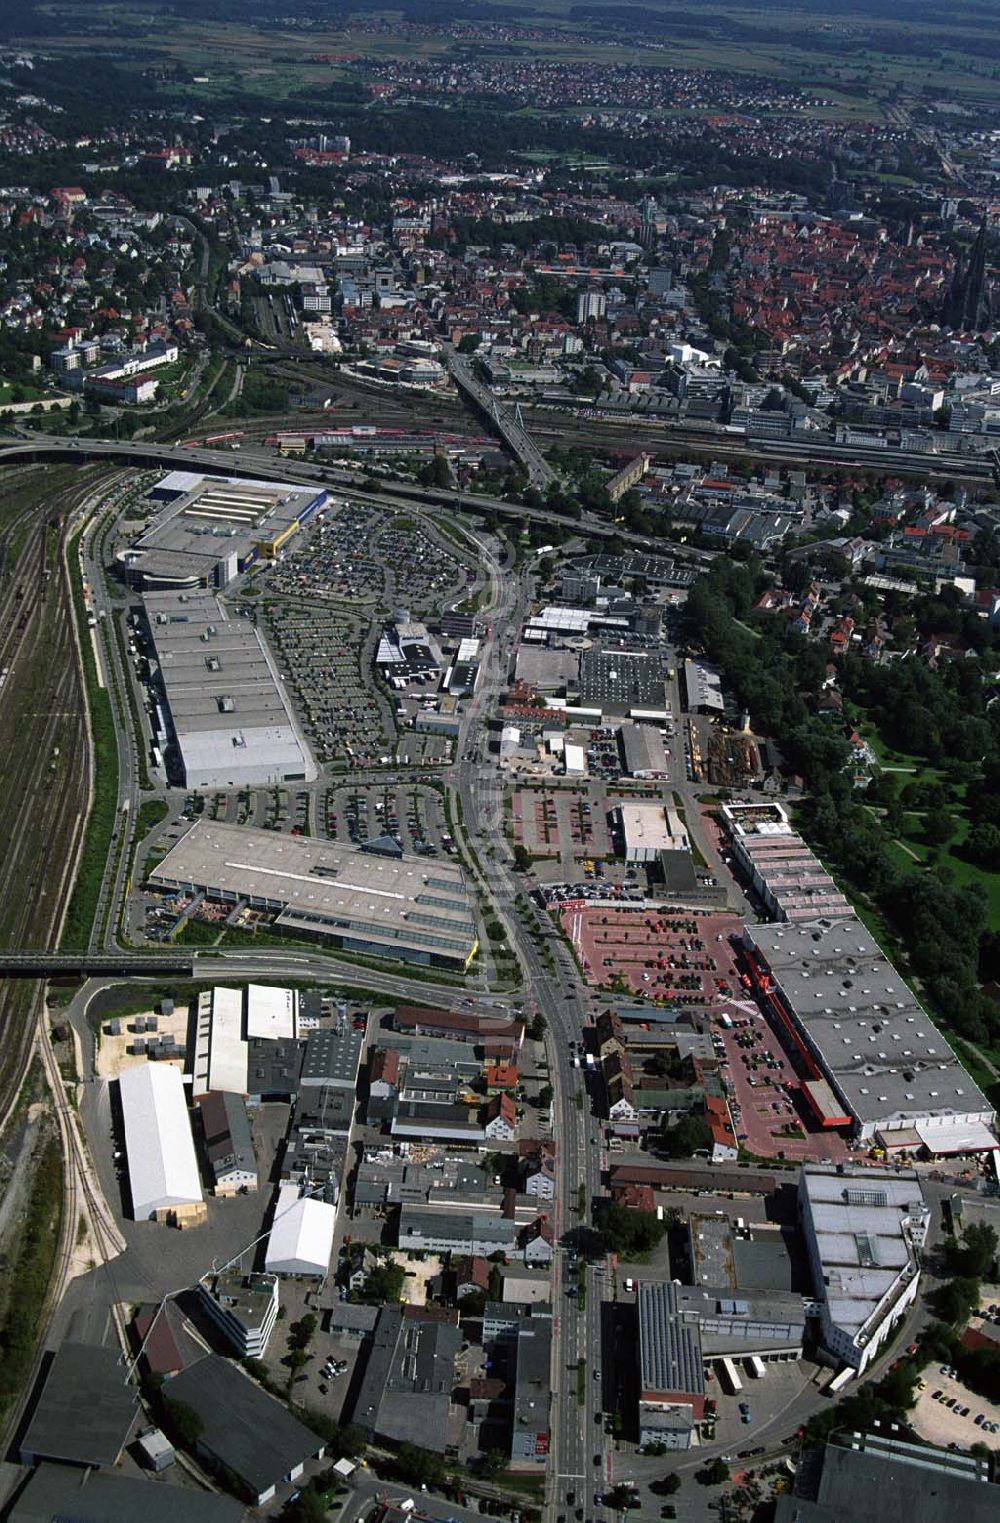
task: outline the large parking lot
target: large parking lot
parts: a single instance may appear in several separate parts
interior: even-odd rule
[[[571,872],[575,863],[608,857],[613,852],[607,800],[601,795],[592,799],[586,791],[568,788],[548,789],[522,788],[512,795],[512,822],[514,843],[523,845],[534,856],[559,857],[567,873]]]
[[[335,608],[268,603],[265,610],[269,638],[278,655],[281,671],[292,690],[303,727],[318,762],[351,767],[378,764],[383,755],[395,753],[395,729],[387,700],[374,688],[374,680],[363,664],[367,653],[366,630],[355,616]]]
[[[475,566],[461,558],[454,546],[410,516],[375,512],[368,506],[336,502],[319,515],[260,578],[265,594],[322,602],[370,606],[377,603],[404,604],[414,613],[439,609],[443,601],[456,599],[475,578]]]
[[[562,926],[575,948],[588,981],[599,986],[620,988],[676,1004],[713,1005],[733,996],[738,986],[729,939],[740,926],[736,915],[703,913],[693,910],[600,907],[568,908],[562,911]]]
[[[329,838],[359,844],[385,833],[395,836],[406,851],[421,855],[436,855],[447,852],[451,842],[445,822],[442,797],[435,789],[424,785],[361,788],[345,787],[327,789],[324,802],[322,826]]]
[[[752,1000],[744,997],[727,1009],[735,1025],[730,1029],[719,1029],[727,1062],[729,1099],[738,1136],[750,1152],[765,1157],[843,1161],[851,1157],[845,1139],[835,1131],[819,1128],[798,1088],[798,1079],[789,1054]]]

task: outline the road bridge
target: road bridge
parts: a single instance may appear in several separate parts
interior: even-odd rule
[[[451,376],[461,392],[470,400],[475,408],[492,426],[527,473],[531,485],[542,490],[555,480],[555,474],[518,418],[496,398],[492,391],[477,380],[470,360],[447,348],[446,358]]]
[[[85,976],[107,976],[168,975],[172,977],[194,977],[195,961],[193,954],[122,950],[118,951],[58,951],[21,949],[17,951],[0,951],[0,977],[48,978],[66,974]]]

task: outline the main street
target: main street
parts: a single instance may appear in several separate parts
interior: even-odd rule
[[[601,1410],[601,1296],[603,1265],[580,1260],[586,1287],[583,1312],[578,1295],[568,1295],[567,1271],[582,1229],[588,1228],[592,1203],[600,1193],[601,1139],[581,1070],[573,1066],[568,1043],[578,1038],[589,1014],[589,999],[567,947],[554,941],[556,972],[552,972],[529,929],[544,930],[544,923],[516,880],[502,821],[502,792],[495,764],[488,759],[488,722],[498,696],[506,686],[508,663],[530,594],[532,561],[525,562],[517,575],[487,551],[490,580],[489,602],[482,616],[490,625],[484,646],[479,689],[467,715],[448,782],[458,800],[463,844],[520,964],[532,1007],[546,1022],[546,1050],[554,1096],[552,1133],[557,1143],[555,1218],[557,1248],[553,1271],[553,1340],[551,1433],[548,1466],[547,1517],[572,1509],[566,1493],[578,1494],[605,1475],[603,1422],[594,1419]],[[581,1401],[577,1389],[577,1364],[586,1369]],[[596,1453],[603,1455],[600,1467],[593,1464]]]

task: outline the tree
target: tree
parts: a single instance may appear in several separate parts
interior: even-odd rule
[[[539,1042],[544,1040],[546,1028],[546,1022],[544,1017],[541,1012],[537,1012],[532,1019],[528,1029],[528,1034],[531,1040]]]
[[[300,1489],[294,1501],[289,1501],[281,1516],[284,1523],[324,1523],[326,1516],[326,1507],[313,1482],[309,1483]]]
[[[395,1471],[400,1480],[416,1486],[426,1485],[429,1489],[442,1484],[445,1478],[445,1469],[441,1457],[434,1453],[406,1440],[400,1447],[395,1458]]]
[[[997,1261],[1000,1242],[996,1229],[987,1223],[972,1223],[963,1229],[961,1241],[949,1240],[947,1246],[948,1267],[956,1275],[969,1279],[995,1280],[997,1272]]]
[[[369,1272],[360,1290],[351,1293],[353,1300],[362,1304],[379,1305],[398,1302],[401,1298],[405,1277],[405,1271],[401,1265],[393,1262],[376,1266]]]
[[[169,1424],[178,1441],[187,1449],[193,1449],[204,1430],[204,1424],[198,1412],[187,1403],[167,1397],[164,1404]]]
[[[647,1253],[657,1246],[663,1236],[665,1228],[654,1212],[637,1210],[602,1197],[595,1205],[595,1223],[606,1251],[616,1253],[625,1260],[630,1260]]]
[[[661,1494],[669,1496],[674,1495],[680,1490],[682,1482],[680,1476],[675,1472],[671,1472],[664,1476],[661,1481],[658,1488]]]
[[[605,1493],[605,1505],[609,1508],[621,1512],[636,1509],[639,1505],[638,1495],[631,1485],[624,1483],[620,1483]]]
[[[728,1467],[721,1458],[716,1458],[713,1462],[697,1472],[697,1478],[703,1485],[710,1486],[722,1485],[730,1479],[730,1473]]]
[[[655,1143],[656,1150],[671,1158],[685,1158],[693,1156],[695,1152],[710,1147],[712,1142],[711,1133],[707,1122],[703,1116],[684,1116],[672,1127],[665,1128],[650,1139]]]
[[[462,355],[469,355],[475,353],[482,341],[481,335],[475,334],[467,334],[462,337],[458,346],[458,353]]]
[[[943,1284],[934,1292],[934,1310],[942,1320],[955,1326],[964,1325],[974,1310],[978,1307],[980,1290],[978,1280],[964,1276],[957,1276]]]
[[[933,812],[925,816],[922,829],[923,837],[930,846],[943,846],[950,840],[954,832],[955,826],[954,820],[949,814]]]
[[[494,1481],[507,1470],[509,1463],[507,1455],[501,1449],[490,1449],[481,1454],[477,1463],[477,1473],[483,1480]]]
[[[513,849],[513,859],[516,870],[523,872],[528,871],[532,864],[532,856],[525,846],[521,843],[516,843]]]
[[[975,825],[969,833],[964,845],[964,853],[971,861],[984,868],[991,870],[1000,865],[1000,827],[993,823],[983,822]]]

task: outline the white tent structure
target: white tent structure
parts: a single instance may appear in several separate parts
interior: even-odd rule
[[[297,1185],[287,1184],[280,1187],[274,1221],[266,1248],[265,1270],[272,1273],[307,1276],[321,1278],[327,1274],[332,1251],[337,1208],[324,1202],[299,1195]]]
[[[119,1084],[134,1220],[148,1220],[159,1210],[202,1203],[203,1198],[198,1167],[180,1070],[172,1065],[147,1063],[122,1071]]]

